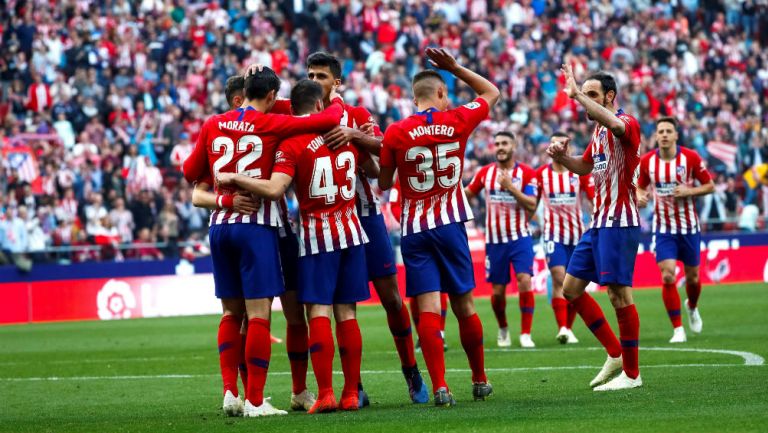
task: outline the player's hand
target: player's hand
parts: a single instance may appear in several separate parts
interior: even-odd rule
[[[497,178],[498,183],[502,186],[502,188],[506,190],[511,192],[514,187],[510,178],[508,170],[502,169]]]
[[[458,70],[459,66],[456,60],[449,52],[442,48],[438,49],[434,48],[427,48],[425,51],[431,65],[437,68],[451,72]]]
[[[329,100],[332,104],[335,99],[339,99],[343,104],[343,99],[341,95],[338,92],[338,86],[334,85],[329,95]],[[329,107],[324,107],[327,108]]]
[[[241,194],[239,193],[234,196],[233,201],[233,210],[240,213],[246,214],[250,214],[254,213],[258,211],[260,207],[260,200],[256,200],[247,194]]]
[[[638,191],[638,207],[641,208],[645,208],[648,204],[649,200],[649,196],[648,192]]]
[[[361,126],[360,125],[359,131],[364,134],[372,137],[375,136],[375,124],[370,122],[366,123]]]
[[[565,75],[566,81],[564,90],[567,95],[571,98],[575,98],[579,91],[579,89],[576,83],[573,72],[573,67],[569,64],[563,64],[561,68],[561,72]]]
[[[216,184],[220,186],[231,186],[236,184],[235,180],[238,174],[233,173],[229,173],[219,172],[216,176]]]
[[[264,65],[260,64],[256,63],[258,64],[252,64],[247,67],[243,75],[244,76],[254,75],[255,74],[262,71],[264,67]]]
[[[674,190],[672,195],[676,198],[684,198],[692,196],[692,189],[689,187],[685,185],[678,185]]]
[[[345,126],[336,126],[329,132],[324,135],[324,140],[326,145],[329,149],[333,150],[347,143],[352,142],[357,138],[359,131]]]
[[[559,142],[549,144],[547,149],[547,153],[553,160],[558,161],[565,157],[567,154],[567,145]]]

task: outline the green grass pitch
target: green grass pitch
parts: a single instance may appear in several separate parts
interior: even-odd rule
[[[604,361],[604,354],[579,318],[574,330],[581,344],[563,347],[554,340],[556,331],[552,312],[544,297],[538,297],[533,332],[537,350],[500,350],[495,347],[496,327],[487,298],[476,301],[485,329],[487,371],[496,393],[486,402],[472,402],[468,364],[459,344],[455,318],[448,316],[447,338],[450,348],[446,355],[449,382],[459,404],[451,409],[411,404],[381,307],[360,307],[359,312],[364,343],[363,381],[373,404],[360,412],[311,416],[301,413],[263,419],[226,418],[220,411],[221,390],[216,343],[217,316],[9,326],[0,328],[0,432],[312,432],[316,431],[385,432],[505,431],[568,432],[620,431],[697,432],[768,431],[768,367],[744,364],[760,362],[760,357],[768,357],[768,284],[710,286],[704,289],[700,304],[705,332],[682,345],[669,345],[671,330],[658,289],[635,292],[641,319],[641,370],[645,387],[630,391],[595,394],[587,385]],[[289,408],[290,378],[285,346],[275,344],[266,391],[277,408]],[[618,329],[605,293],[596,294],[614,330]],[[273,329],[278,336],[284,335],[284,320],[277,312]],[[509,321],[516,327],[520,316],[511,299]],[[749,352],[744,354],[698,351],[704,349]],[[343,378],[338,373],[334,378],[338,394]],[[420,367],[427,378],[423,360],[418,354]],[[309,388],[315,387],[310,367]]]

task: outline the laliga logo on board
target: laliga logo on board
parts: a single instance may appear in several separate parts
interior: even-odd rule
[[[136,298],[127,282],[111,279],[100,289],[97,295],[98,316],[102,320],[121,319],[132,317],[131,309],[136,308]]]

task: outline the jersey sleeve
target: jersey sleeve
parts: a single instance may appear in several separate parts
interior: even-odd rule
[[[301,148],[299,138],[297,137],[283,141],[279,146],[277,151],[275,154],[275,162],[273,168],[273,173],[283,173],[291,177],[295,177],[295,175],[300,155]]]
[[[286,99],[277,99],[269,113],[275,114],[292,115],[290,100]]]
[[[641,134],[639,122],[632,116],[622,113],[617,117],[625,123],[625,133],[619,138],[619,142],[623,145],[635,149],[639,148],[641,138]]]
[[[705,161],[696,153],[691,152],[693,158],[693,163],[691,168],[693,177],[700,182],[701,185],[706,184],[712,181],[712,177],[708,170],[707,170]]]
[[[582,189],[590,200],[594,199],[595,193],[594,179],[591,174],[587,174],[579,177],[580,184]]]
[[[203,124],[192,152],[183,163],[182,170],[184,177],[190,183],[201,181],[212,177],[208,162],[208,154],[207,147],[209,131],[212,124],[211,117]]]
[[[523,186],[522,192],[526,195],[531,196],[538,197],[538,192],[539,184],[537,178],[536,173],[531,167],[526,167],[524,171]]]
[[[487,102],[482,98],[476,98],[475,100],[466,104],[449,111],[455,118],[455,126],[462,135],[469,135],[477,126],[481,122],[489,116],[490,108]]]
[[[382,142],[382,147],[380,151],[380,159],[379,163],[381,167],[396,168],[396,164],[395,153],[397,141],[397,127],[394,125],[390,125],[385,132]]]
[[[486,174],[488,170],[487,166],[486,166],[479,169],[478,171],[472,179],[467,187],[473,194],[477,195],[481,192],[484,187],[484,181]]]
[[[374,132],[375,137],[382,137],[383,134],[379,126],[372,115],[366,108],[362,107],[356,107],[352,113],[354,121],[358,128],[367,123],[373,124]]]
[[[650,183],[649,171],[649,167],[650,153],[643,156],[640,162],[640,167],[638,181],[638,185],[641,189],[645,189]]]
[[[536,194],[537,199],[540,199],[542,194],[543,186],[543,172],[546,166],[547,165],[544,165],[535,170],[535,178],[538,186],[537,191],[537,196]]]
[[[591,141],[586,147],[586,148],[582,156],[582,160],[588,163],[594,164],[592,163],[594,163],[591,150],[592,148]]]

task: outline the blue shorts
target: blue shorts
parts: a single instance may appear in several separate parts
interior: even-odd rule
[[[632,286],[635,261],[640,240],[640,227],[607,227],[587,230],[577,245],[567,267],[567,273],[582,280],[591,281],[603,286],[613,284],[628,286]]]
[[[283,278],[286,290],[293,291],[298,290],[298,267],[299,249],[298,240],[295,234],[289,228],[285,236],[279,237],[279,246],[280,256]]]
[[[387,229],[384,220],[383,215],[379,214],[366,217],[359,217],[362,226],[369,240],[365,247],[368,276],[369,280],[385,277],[396,274],[397,270],[395,262],[394,254]]]
[[[475,286],[474,273],[467,238],[466,229],[463,223],[454,223],[421,232],[407,235],[402,238],[401,247],[406,273],[406,296],[413,297],[426,293],[443,291],[452,294],[463,294],[473,290]]]
[[[692,234],[667,234],[655,233],[654,238],[656,261],[659,262],[670,259],[679,260],[683,262],[685,266],[695,267],[700,265],[700,233]]]
[[[559,266],[567,266],[576,247],[576,245],[567,245],[553,241],[547,241],[545,244],[547,265],[550,269]]]
[[[532,239],[529,235],[506,243],[486,244],[486,281],[495,284],[507,285],[511,280],[510,265],[511,263],[516,274],[525,273],[533,275],[533,266],[534,256]]]
[[[299,268],[298,283],[299,290],[298,295],[299,301],[303,303],[324,305],[341,304],[350,304],[364,301],[370,298],[370,293],[368,283],[365,252],[364,247],[361,245],[335,251],[308,255],[299,258],[298,263]]]
[[[235,298],[256,299],[280,296],[284,291],[284,284],[281,272],[278,243],[278,233],[276,228],[257,224],[220,224],[209,227],[209,236],[216,296],[220,298]]]

